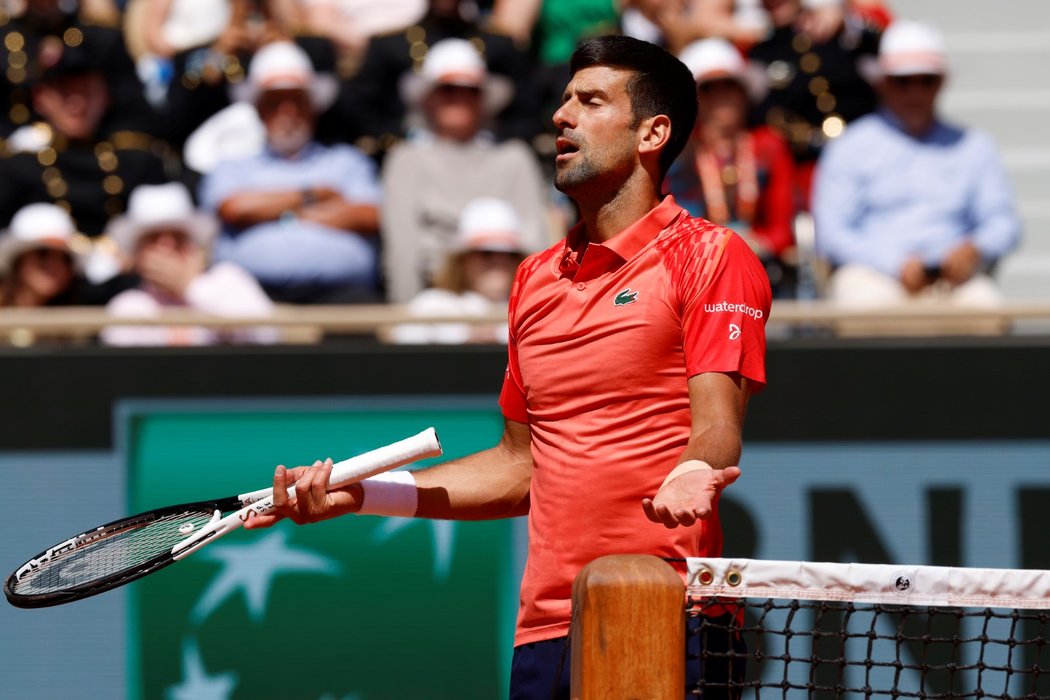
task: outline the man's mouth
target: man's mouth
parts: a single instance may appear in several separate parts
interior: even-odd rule
[[[555,142],[556,152],[556,161],[560,161],[569,159],[579,151],[578,146],[565,137],[558,137]]]

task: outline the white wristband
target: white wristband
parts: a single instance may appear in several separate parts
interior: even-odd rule
[[[411,471],[392,471],[373,476],[361,482],[363,498],[358,514],[407,517],[414,517],[418,506],[418,493],[414,476]]]

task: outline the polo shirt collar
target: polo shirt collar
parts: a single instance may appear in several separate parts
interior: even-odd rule
[[[667,195],[657,206],[636,222],[610,239],[601,244],[606,248],[617,255],[625,261],[629,260],[637,254],[675,219],[684,210],[676,204],[673,196]]]
[[[621,263],[628,261],[637,254],[676,218],[684,211],[675,201],[672,195],[667,195],[660,203],[639,220],[604,243],[591,243],[588,247],[591,260],[599,255],[597,248],[603,249],[606,255],[611,254],[620,259]],[[574,277],[579,268],[580,251],[583,247],[583,223],[575,226],[568,232],[562,254],[559,259],[558,270],[562,276]]]

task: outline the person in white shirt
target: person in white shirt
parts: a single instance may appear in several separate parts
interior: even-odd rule
[[[111,316],[123,318],[158,318],[166,308],[184,307],[221,317],[264,318],[272,312],[273,304],[253,277],[237,265],[225,261],[208,268],[208,253],[220,227],[216,219],[195,209],[188,191],[181,183],[173,182],[156,186],[141,186],[130,194],[128,214],[113,219],[107,232],[129,259],[141,282],[137,288],[125,291],[112,299],[105,309]],[[204,327],[112,325],[102,330],[101,340],[108,345],[202,345],[223,342],[274,342],[276,332],[267,328],[247,328],[224,332]]]
[[[469,41],[449,38],[434,44],[426,55],[420,73],[407,75],[401,85],[402,96],[416,119],[422,119],[423,126],[390,152],[383,163],[382,244],[388,301],[404,304],[433,283],[439,266],[454,246],[457,223],[467,202],[480,197],[495,197],[512,203],[522,220],[521,239],[528,253],[544,249],[553,242],[549,228],[550,199],[538,161],[524,142],[513,140],[495,142],[485,127],[487,119],[498,113],[514,92],[505,77],[489,73],[484,60]]]
[[[477,198],[466,205],[460,218],[457,234],[456,248],[447,258],[435,278],[435,286],[419,293],[407,305],[408,312],[419,317],[479,317],[506,310],[516,268],[524,258],[525,250],[521,236],[522,222],[516,210],[506,201],[495,198]],[[409,344],[506,343],[508,335],[506,322],[497,325],[460,323],[403,324],[393,329],[392,335],[395,342]]]

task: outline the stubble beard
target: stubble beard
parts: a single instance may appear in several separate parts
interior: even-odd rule
[[[571,162],[560,168],[556,168],[554,183],[557,189],[566,194],[570,194],[596,179],[601,172],[593,161],[581,151],[577,151],[576,157]]]

